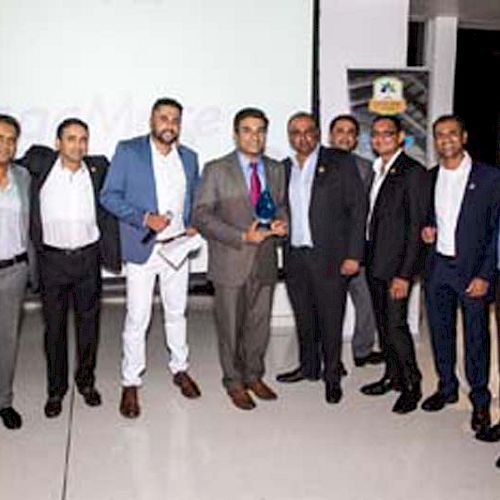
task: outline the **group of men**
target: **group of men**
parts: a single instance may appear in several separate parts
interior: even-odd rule
[[[488,305],[495,287],[500,203],[500,170],[474,162],[464,148],[468,137],[463,122],[453,114],[441,117],[432,125],[439,165],[428,171],[404,152],[404,132],[397,116],[376,116],[371,125],[371,145],[377,159],[371,164],[355,154],[360,124],[350,115],[337,116],[330,124],[330,148],[320,146],[320,131],[315,115],[301,111],[291,116],[286,127],[293,154],[282,163],[264,155],[269,121],[263,110],[245,107],[235,115],[233,125],[235,151],[205,165],[200,179],[196,153],[179,142],[183,107],[174,99],[162,98],[152,106],[149,134],[119,143],[109,167],[105,156],[88,156],[89,126],[78,118],[65,119],[57,128],[56,149],[33,145],[21,159],[14,161],[21,126],[12,116],[0,115],[0,336],[0,417],[7,428],[19,428],[23,421],[12,405],[12,388],[22,302],[30,268],[34,281],[39,280],[44,322],[48,380],[45,416],[58,417],[68,388],[67,323],[69,304],[73,303],[76,340],[75,385],[88,406],[98,406],[102,401],[95,384],[101,286],[101,266],[117,273],[126,264],[126,316],[123,334],[121,415],[130,419],[140,416],[139,391],[146,366],[146,332],[150,321],[155,283],[158,277],[173,382],[187,399],[201,396],[200,388],[188,372],[188,349],[185,314],[188,284],[188,261],[174,267],[161,256],[161,245],[180,236],[200,233],[208,243],[208,277],[215,289],[214,309],[223,384],[233,405],[246,411],[256,407],[255,399],[274,400],[278,395],[264,380],[264,358],[269,339],[273,292],[277,277],[277,244],[283,244],[285,282],[295,318],[299,350],[299,366],[276,377],[281,384],[324,379],[326,402],[336,404],[342,399],[342,329],[347,293],[351,294],[357,312],[352,347],[355,366],[386,363],[383,378],[360,388],[369,397],[399,391],[393,411],[402,415],[416,409],[422,396],[420,372],[407,320],[408,302],[412,285],[421,273],[425,278],[426,306],[439,385],[436,391],[421,404],[425,411],[437,411],[458,400],[458,381],[455,373],[456,310],[459,303],[464,313],[465,363],[473,410],[471,425],[480,440],[500,440],[500,427],[490,425]],[[264,192],[271,197],[277,210],[270,224],[261,228],[256,218],[256,206]],[[381,353],[374,350],[376,330]]]

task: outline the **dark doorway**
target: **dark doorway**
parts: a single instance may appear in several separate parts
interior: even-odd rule
[[[458,29],[454,106],[455,112],[465,120],[469,134],[468,150],[473,158],[492,164],[500,165],[500,31],[492,31],[468,29]]]

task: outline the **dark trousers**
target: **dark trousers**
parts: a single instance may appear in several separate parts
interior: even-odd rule
[[[339,383],[341,378],[342,330],[346,302],[348,279],[340,274],[339,269],[331,260],[312,249],[291,249],[287,258],[286,273],[286,281],[287,291],[294,314],[298,339],[300,367],[305,376],[317,377],[321,371],[321,359],[324,365],[324,380],[333,383]]]
[[[76,364],[75,381],[80,390],[94,385],[95,379],[94,372],[96,364],[101,288],[101,282],[98,245],[95,244],[73,252],[67,252],[51,249],[45,249],[38,253],[42,304],[45,326],[45,350],[47,362],[48,390],[49,397],[64,396],[68,388],[67,318],[70,299],[73,303],[76,341]]]
[[[368,282],[371,294],[379,336],[382,351],[384,355],[386,364],[386,371],[385,376],[404,387],[408,387],[421,381],[421,375],[417,363],[413,339],[407,321],[408,305],[409,297],[396,300],[391,297],[389,292],[391,281],[376,278],[368,272]]]
[[[214,282],[214,311],[217,330],[219,356],[223,373],[223,385],[228,390],[250,384],[262,378],[265,371],[264,359],[269,341],[272,299],[274,286],[270,284],[264,284],[256,277],[258,261],[244,284],[240,286],[229,286]]]
[[[485,300],[469,298],[465,293],[465,288],[458,270],[453,261],[438,255],[436,259],[435,266],[425,285],[426,305],[436,370],[439,377],[439,390],[447,395],[457,392],[459,383],[455,373],[456,357],[456,330],[457,308],[460,304],[463,315],[465,352],[465,374],[471,390],[469,396],[473,406],[480,409],[489,408],[491,397],[488,387],[490,358],[490,344],[488,322],[488,305]]]
[[[498,370],[500,375],[500,271],[498,270],[496,271],[495,288],[495,316],[497,328],[497,354]],[[500,387],[499,390],[500,392]]]

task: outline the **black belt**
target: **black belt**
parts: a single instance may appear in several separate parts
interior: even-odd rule
[[[0,269],[2,269],[10,267],[18,263],[25,262],[29,261],[28,260],[28,256],[26,252],[15,256],[11,259],[0,260]]]
[[[291,251],[296,252],[309,252],[313,250],[313,247],[307,246],[303,245],[305,246],[291,246]]]
[[[92,249],[98,246],[98,242],[94,242],[87,245],[73,249],[67,249],[55,247],[49,245],[43,244],[42,249],[46,252],[57,253],[65,255],[72,256],[80,254],[84,252]]]

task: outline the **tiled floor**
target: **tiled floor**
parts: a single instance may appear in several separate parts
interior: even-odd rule
[[[232,407],[220,386],[220,374],[211,312],[206,302],[193,299],[189,314],[192,373],[201,384],[203,397],[195,401],[185,400],[173,385],[167,371],[159,307],[155,311],[148,347],[148,369],[141,395],[143,414],[137,421],[126,421],[118,414],[120,334],[124,312],[123,305],[109,304],[104,307],[97,383],[105,401],[100,409],[86,407],[78,394],[66,396],[62,417],[52,420],[43,417],[45,378],[40,310],[27,312],[24,324],[16,381],[16,407],[24,416],[24,428],[15,432],[0,428],[0,500],[325,500],[496,500],[500,498],[500,470],[493,466],[500,446],[475,442],[469,429],[470,408],[463,391],[459,404],[432,416],[420,410],[402,418],[390,412],[395,395],[372,399],[360,395],[357,387],[380,376],[379,367],[352,368],[349,344],[345,344],[344,358],[350,373],[344,383],[344,398],[339,406],[329,406],[323,401],[323,384],[310,382],[280,387],[272,381],[276,373],[295,364],[295,342],[291,330],[275,330],[269,347],[267,380],[279,391],[279,401],[259,404],[255,411],[244,413]],[[419,362],[424,373],[424,391],[429,394],[435,383],[427,341],[423,340],[418,345]],[[493,403],[496,419],[498,403],[496,398]]]

